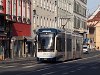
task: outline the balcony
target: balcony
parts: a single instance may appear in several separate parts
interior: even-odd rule
[[[27,22],[27,24],[31,24],[31,21],[28,17]]]
[[[17,20],[17,16],[13,15],[12,17],[12,21],[16,22]]]
[[[22,21],[23,23],[27,23],[27,21],[25,17],[23,17]]]
[[[20,16],[18,16],[17,19],[18,22],[22,22],[22,17]]]
[[[11,20],[11,15],[7,14],[6,15],[6,20]]]
[[[87,33],[88,31],[88,30],[81,28],[80,27],[78,31],[80,32],[78,33]]]

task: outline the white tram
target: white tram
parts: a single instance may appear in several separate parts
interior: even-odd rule
[[[43,60],[50,61],[60,61],[58,60],[63,61],[72,59],[81,58],[82,56],[82,48],[83,38],[82,36],[78,34],[78,35],[70,33],[67,33],[66,31],[53,28],[40,28],[42,29],[38,29],[36,33],[37,34],[36,37],[36,42],[37,40],[36,45],[37,49],[36,47],[36,52],[37,60],[40,61],[45,61]]]

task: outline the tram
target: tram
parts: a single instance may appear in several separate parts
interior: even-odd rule
[[[81,35],[77,34],[70,33],[64,30],[52,28],[41,28],[37,30],[36,33],[36,52],[37,60],[40,61],[63,61],[72,59],[81,58],[82,56],[82,47],[83,47],[82,45],[83,41],[83,37]]]

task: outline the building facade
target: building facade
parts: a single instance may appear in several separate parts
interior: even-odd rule
[[[26,42],[29,36],[30,38],[31,34],[31,0],[0,0],[0,14],[2,15],[3,13],[4,22],[3,22],[5,26],[4,30],[6,37],[4,41],[5,41],[7,42],[3,44],[4,51],[3,54],[4,52],[4,57],[7,58],[22,57],[26,57],[26,55],[29,51],[28,50],[28,46],[26,49],[26,43],[28,42]],[[1,16],[0,17],[1,19]]]
[[[77,32],[78,32],[84,36],[84,40],[86,38],[87,28],[86,22],[87,20],[87,16],[86,18],[87,14],[86,16],[87,6],[87,0],[74,0],[74,31]]]
[[[100,14],[100,5],[94,12],[91,16],[90,15],[87,21],[87,25],[89,30],[89,33],[87,37],[89,38],[89,44],[91,49],[96,48],[94,49],[100,50],[100,38],[99,40],[100,36],[100,21],[99,23],[100,19],[100,16],[99,18]]]
[[[32,27],[33,31],[38,28],[52,27],[53,28],[63,28],[69,31],[70,32],[74,32],[72,31],[80,33],[86,38],[86,34],[85,33],[87,32],[86,17],[87,4],[87,0],[33,0],[33,22]]]
[[[73,17],[72,19],[73,15],[73,0],[33,0],[33,25],[32,29],[34,30],[38,28],[45,28],[49,27],[54,28],[62,28],[62,26],[65,26],[66,29],[69,29],[69,31],[73,31]],[[70,17],[70,21],[69,19]]]
[[[2,48],[3,43],[6,38],[6,35],[4,31],[5,27],[5,22],[4,24],[5,20],[4,22],[4,17],[3,4],[1,0],[0,2],[0,60],[2,60],[3,50],[3,46]]]

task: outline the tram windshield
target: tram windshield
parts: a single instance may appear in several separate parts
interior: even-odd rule
[[[41,51],[44,52],[44,51],[49,52],[54,51],[54,34],[52,33],[40,33],[38,37],[38,51],[41,52]]]

